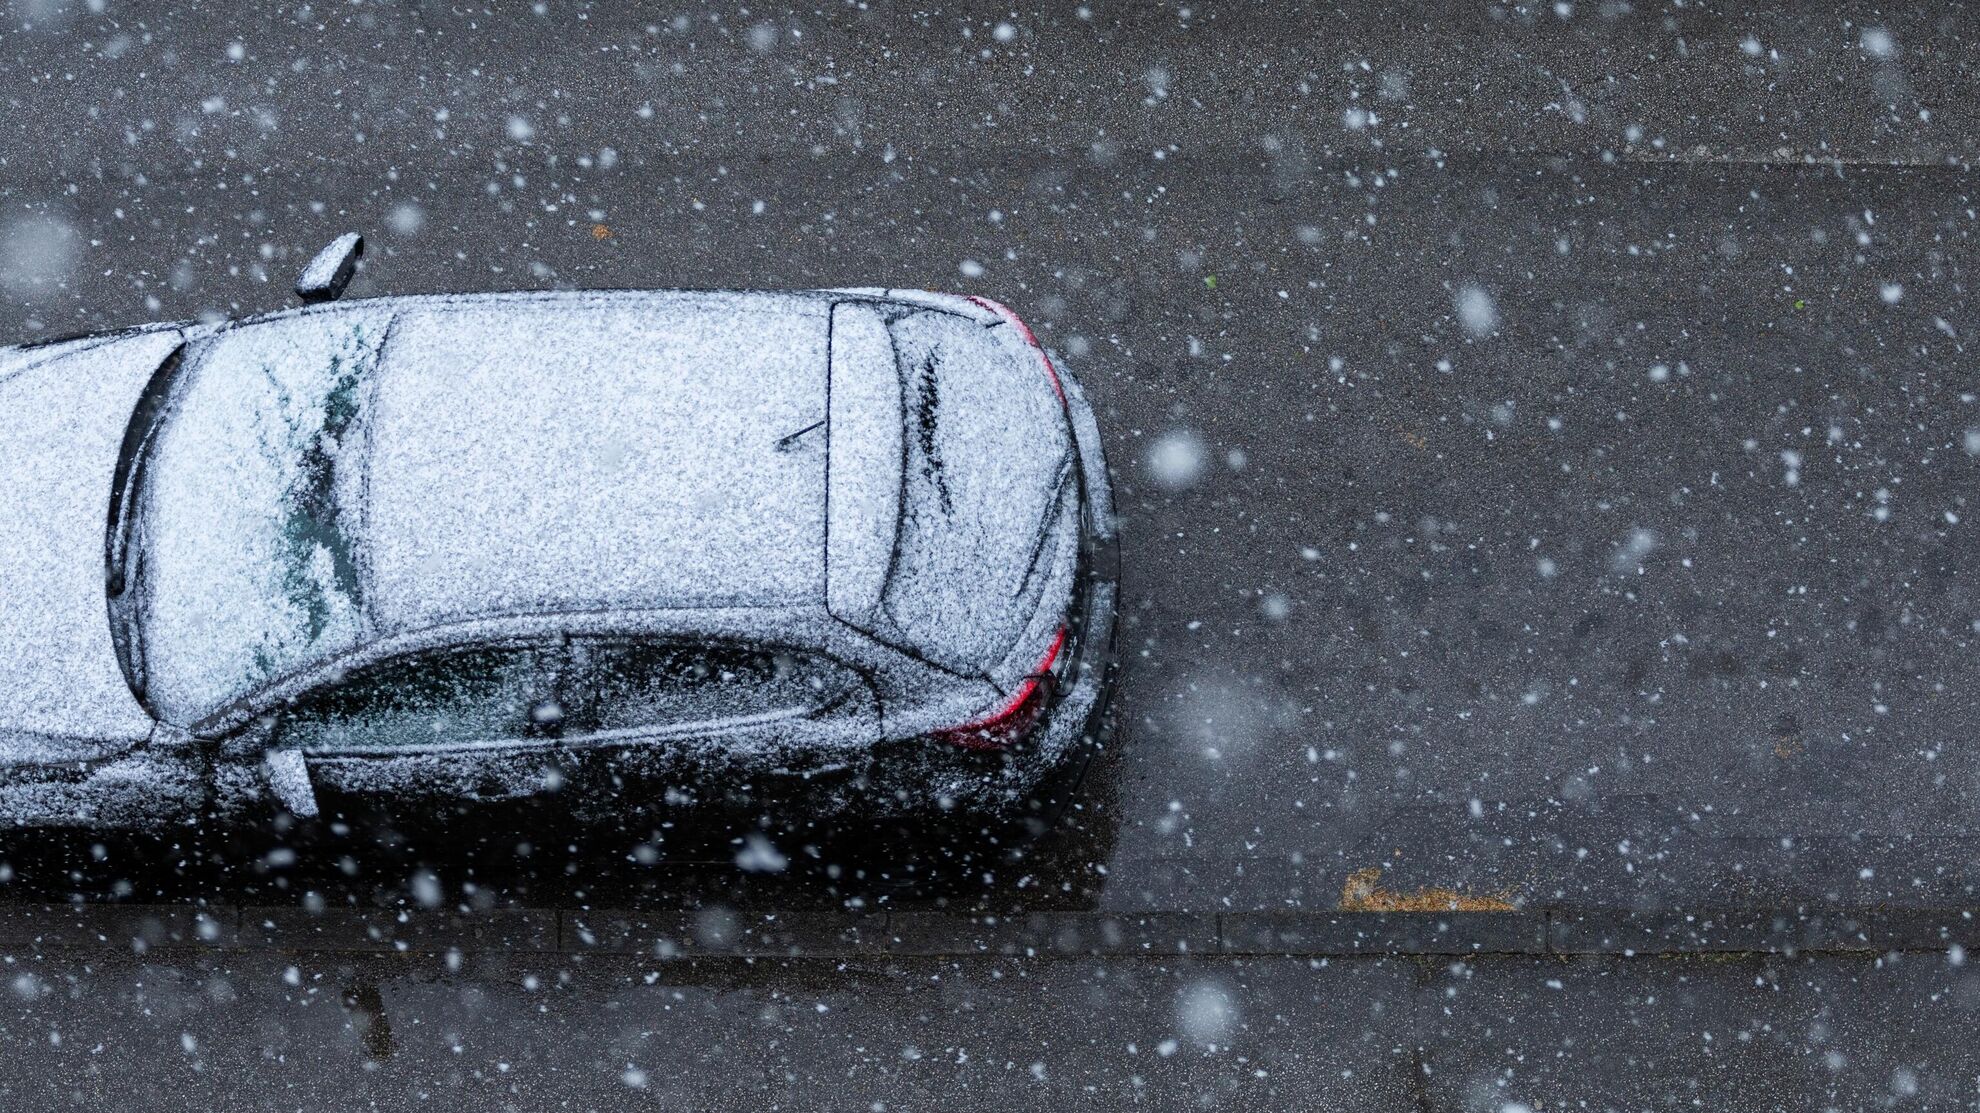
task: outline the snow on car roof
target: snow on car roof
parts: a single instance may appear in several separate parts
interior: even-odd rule
[[[370,421],[364,523],[372,610],[382,627],[412,628],[478,615],[612,607],[677,608],[815,603],[823,598],[827,320],[811,302],[768,295],[664,294],[634,301],[600,301],[578,307],[559,300],[409,310],[396,321],[381,362]]]

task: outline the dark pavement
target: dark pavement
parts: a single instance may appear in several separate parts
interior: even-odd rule
[[[121,957],[88,966],[50,959],[17,964],[0,1049],[0,1091],[10,1108],[445,1109],[1071,1109],[1418,1110],[1966,1108],[1980,1063],[1964,1030],[1975,1006],[1970,979],[1941,960],[1732,959],[1423,961],[1398,958],[1315,963],[1297,959],[796,961],[776,967],[607,959],[571,964],[525,954],[462,961],[259,955],[194,964]]]
[[[133,871],[127,899],[184,907],[416,905],[424,883],[479,914],[562,919],[596,906],[751,919],[783,909],[919,921],[919,947],[843,951],[813,937],[755,954],[668,959],[555,953],[472,932],[381,957],[293,926],[253,947],[132,951],[121,928],[87,946],[0,924],[20,999],[0,1012],[0,1082],[24,1109],[127,1094],[136,1062],[154,1064],[159,1107],[231,1094],[234,1108],[408,1108],[423,1087],[462,1107],[1311,1108],[1963,1108],[1977,1100],[1968,1028],[1978,994],[1955,930],[1980,903],[1978,592],[1964,561],[1980,522],[1980,386],[1972,366],[1980,20],[1956,5],[1908,15],[1865,6],[1400,5],[998,9],[472,9],[456,4],[136,7],[17,3],[0,37],[0,338],[284,307],[294,270],[332,234],[358,228],[372,244],[353,295],[554,287],[899,285],[985,293],[1015,306],[1088,385],[1116,472],[1125,562],[1118,729],[1068,830],[941,898],[794,877],[742,878],[726,863],[628,857],[650,832],[605,833],[596,855],[495,861],[406,853],[252,868]],[[1084,932],[1119,914],[1171,916],[1209,950],[1107,955],[980,943],[981,913],[1062,915]],[[18,911],[118,873],[75,848],[10,855]],[[1354,945],[1304,943],[1345,910],[1405,914]],[[1231,926],[1268,911],[1291,917],[1246,955]],[[1204,1011],[1237,1019],[1192,1045]],[[1449,938],[1496,941],[1457,964]]]

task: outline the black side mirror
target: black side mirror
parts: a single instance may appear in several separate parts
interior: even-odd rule
[[[342,295],[355,272],[358,260],[363,256],[364,240],[358,233],[345,233],[334,240],[315,255],[299,275],[294,288],[297,295],[305,302],[312,303],[335,300]]]

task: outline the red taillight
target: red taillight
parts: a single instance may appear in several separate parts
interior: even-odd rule
[[[960,726],[937,732],[932,736],[965,749],[983,751],[1004,749],[1023,738],[1036,724],[1047,708],[1057,681],[1053,671],[1066,638],[1066,629],[1061,626],[1039,666],[1019,686],[1002,706],[982,718]]]
[[[1065,392],[1055,367],[1030,328],[1020,317],[1007,307],[991,299],[975,296],[968,296],[967,300],[997,314],[1016,329],[1027,345],[1037,352],[1050,378],[1054,390],[1062,404],[1066,401]]]

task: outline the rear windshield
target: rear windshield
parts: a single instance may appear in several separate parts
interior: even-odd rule
[[[884,602],[889,617],[933,660],[960,671],[985,671],[1002,659],[1035,611],[1047,578],[1036,573],[1039,555],[1057,550],[1045,537],[1071,518],[1071,442],[1063,408],[1036,353],[1001,339],[1009,329],[938,310],[912,314],[892,325],[907,425],[901,528]]]
[[[857,675],[835,662],[810,654],[752,648],[578,638],[566,644],[467,649],[396,658],[356,671],[335,687],[300,698],[283,717],[277,745],[324,752],[363,752],[439,746],[601,741],[808,714],[837,704],[859,683]]]

